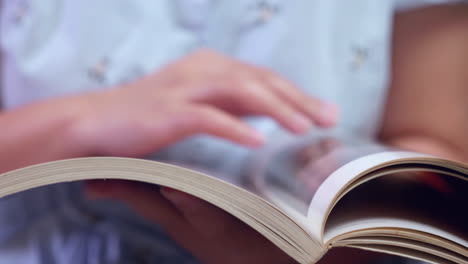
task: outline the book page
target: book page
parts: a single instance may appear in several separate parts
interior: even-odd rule
[[[380,217],[388,216],[393,218],[412,219],[430,226],[437,226],[441,229],[464,238],[468,242],[468,215],[466,211],[468,186],[468,182],[456,177],[428,171],[409,171],[390,174],[377,178],[358,186],[343,197],[333,209],[326,226],[326,232],[338,225],[351,219],[364,218],[364,216],[378,215]]]
[[[356,245],[361,244],[372,235],[378,244],[391,238],[401,238],[401,247],[410,247],[420,243],[430,243],[434,247],[440,247],[449,254],[454,256],[459,255],[468,260],[468,225],[468,215],[466,211],[468,184],[466,179],[422,169],[421,170],[395,173],[386,175],[369,181],[353,189],[340,200],[333,209],[326,224],[324,235],[325,242],[332,244],[336,243]],[[420,250],[429,250],[429,246]],[[435,252],[442,254],[441,250]]]
[[[310,203],[320,186],[332,173],[345,164],[357,158],[373,153],[389,150],[388,148],[374,142],[364,141],[327,131],[318,131],[309,137],[300,139],[292,137],[282,142],[278,142],[260,153],[254,161],[248,179],[252,190],[256,193],[302,221],[308,226],[320,224],[320,219],[307,217]]]
[[[393,167],[406,165],[411,166],[441,162],[443,167],[445,163],[449,166],[449,162],[445,161],[423,154],[404,151],[388,151],[371,154],[351,161],[332,173],[320,186],[313,197],[309,207],[308,214],[308,219],[320,219],[320,223],[311,227],[314,235],[322,237],[327,217],[330,212],[337,202],[341,197],[361,183],[367,181],[372,178],[378,177],[389,173],[389,170],[393,171]]]

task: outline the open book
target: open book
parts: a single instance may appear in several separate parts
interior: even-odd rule
[[[360,143],[346,144],[330,137],[322,137],[306,144],[300,143],[284,143],[266,149],[258,153],[242,178],[234,180],[223,176],[216,177],[187,168],[149,160],[105,157],[71,159],[41,164],[13,171],[0,175],[0,197],[41,186],[56,183],[92,179],[122,179],[140,181],[170,187],[196,196],[218,206],[252,227],[285,252],[301,263],[316,263],[331,247],[352,247],[393,254],[427,261],[433,263],[468,263],[468,165],[416,153],[391,150],[384,147]]]

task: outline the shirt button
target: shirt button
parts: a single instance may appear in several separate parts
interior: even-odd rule
[[[102,59],[98,61],[95,65],[91,66],[88,70],[88,76],[93,80],[100,83],[104,82],[106,80],[106,76],[110,63],[109,59],[107,58],[102,58]]]

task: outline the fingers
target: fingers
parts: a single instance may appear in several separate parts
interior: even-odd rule
[[[175,83],[179,83],[181,90],[185,91],[190,99],[196,102],[211,105],[233,114],[254,115],[265,115],[274,119],[280,124],[291,131],[297,133],[307,132],[313,124],[325,127],[333,126],[336,122],[337,116],[337,110],[335,106],[309,96],[302,92],[294,85],[271,71],[230,58],[209,50],[200,50],[177,63],[178,67],[173,67],[174,72],[181,68],[184,74],[178,77]]]
[[[191,245],[192,252],[199,256],[199,259],[204,263],[255,263],[259,264],[274,263],[297,263],[257,232],[233,216],[211,204],[205,201],[184,193],[163,187],[160,192],[177,207],[191,227],[199,233],[198,241],[206,241],[208,247],[203,250],[197,250],[201,242]]]
[[[133,207],[137,211],[147,217],[165,225],[170,224],[176,225],[181,222],[182,217],[172,205],[163,197],[161,195],[158,187],[142,183],[122,180],[96,180],[92,181],[86,182],[85,189],[88,198],[95,199],[116,199],[127,203]]]
[[[298,133],[302,133],[306,132],[311,128],[313,121],[307,115],[293,107],[290,103],[280,98],[260,81],[249,76],[239,77],[235,80],[227,81],[214,87],[209,95],[198,102],[212,105],[218,108],[235,115],[263,115],[268,116],[274,119],[283,126],[293,132]]]
[[[226,91],[221,90],[220,92],[225,94],[225,100],[237,102],[235,112],[253,115],[263,115],[268,116],[274,119],[284,127],[295,133],[303,133],[308,131],[312,125],[312,120],[307,116],[293,107],[292,105],[278,97],[277,95],[263,85],[260,81],[248,78],[244,78],[243,82],[237,82],[228,87]],[[224,95],[220,95],[221,99]],[[238,87],[244,87],[241,89]]]
[[[187,194],[167,188],[163,187],[161,192],[154,186],[130,181],[110,180],[104,181],[94,181],[87,184],[87,193],[96,198],[104,198],[120,200],[128,205],[145,218],[160,225],[171,237],[183,247],[190,251],[193,255],[204,263],[221,263],[218,261],[229,257],[230,250],[237,251],[241,249],[236,243],[239,239],[236,239],[234,234],[230,235],[228,233],[234,233],[239,234],[246,231],[239,222],[239,221],[216,207],[206,202]]]
[[[273,72],[265,69],[255,68],[255,69],[259,74],[264,82],[271,86],[273,91],[282,99],[288,101],[294,108],[303,113],[312,120],[313,120],[316,125],[324,127],[330,127],[336,124],[338,116],[338,110],[336,105],[322,101],[316,98],[310,96],[303,92],[290,82],[282,78]]]
[[[199,236],[187,222],[184,217],[176,207],[160,194],[159,186],[136,182],[120,180],[99,180],[87,182],[85,190],[88,197],[94,199],[111,199],[118,200],[125,203],[133,209],[139,214],[149,220],[162,226],[172,238],[185,247],[195,244]]]
[[[177,137],[181,137],[198,133],[204,133],[230,140],[242,144],[254,147],[262,146],[265,140],[263,136],[258,132],[239,119],[213,107],[204,105],[196,105],[189,108],[184,116],[180,117],[181,119],[178,124],[179,130],[175,132]]]
[[[214,206],[200,199],[184,193],[163,187],[160,192],[154,186],[135,182],[115,180],[106,180],[104,181],[94,181],[87,185],[88,194],[94,192],[94,197],[118,199],[126,203],[147,219],[161,225],[173,239],[192,253],[200,262],[209,264],[220,263],[293,263],[292,259],[259,234],[234,217]]]
[[[229,233],[236,232],[242,232],[245,228],[241,222],[223,210],[205,201],[179,191],[174,190],[170,188],[162,187],[161,192],[184,216],[187,222],[204,237],[211,240],[221,236],[229,236]]]
[[[306,132],[311,128],[312,124],[325,127],[333,126],[336,122],[337,116],[337,109],[334,104],[329,104],[315,98],[308,96],[292,84],[276,75],[272,72],[243,63],[231,60],[230,71],[219,75],[208,83],[203,83],[207,80],[200,80],[200,84],[194,86],[206,88],[195,93],[195,97],[198,102],[207,103],[218,107],[233,114],[257,115],[265,115],[274,119],[284,127],[295,133],[302,133]]]

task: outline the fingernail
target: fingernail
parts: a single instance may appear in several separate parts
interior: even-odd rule
[[[320,109],[319,116],[320,116],[319,125],[326,127],[332,127],[332,126],[336,125],[338,119],[339,111],[339,110],[336,104],[330,103],[323,103]]]
[[[294,127],[294,132],[300,133],[304,133],[308,131],[312,126],[312,122],[304,116],[300,114],[295,114],[292,118],[291,120]]]

